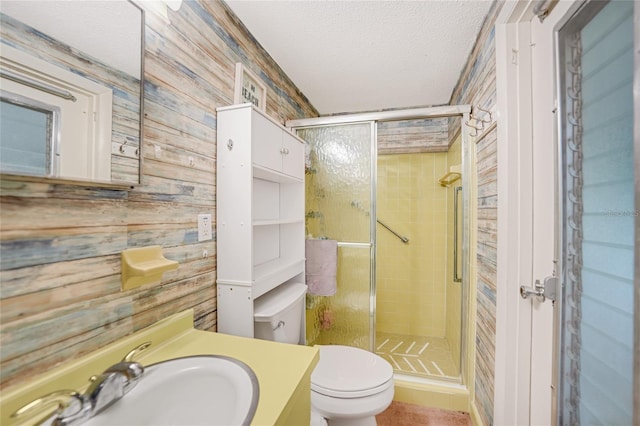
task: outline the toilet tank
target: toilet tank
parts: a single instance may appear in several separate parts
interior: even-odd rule
[[[300,340],[301,327],[304,311],[304,299],[307,289],[306,285],[299,283],[287,283],[281,285],[256,299],[254,305],[254,336],[259,339],[298,344]]]

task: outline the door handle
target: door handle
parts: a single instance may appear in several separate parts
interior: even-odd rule
[[[520,286],[520,294],[523,299],[527,299],[529,296],[533,296],[537,297],[538,301],[543,303],[545,300],[544,289],[544,285],[540,283],[540,280],[535,280],[534,287],[524,286]]]
[[[539,302],[543,302],[547,299],[554,301],[556,300],[557,277],[553,276],[545,278],[542,284],[539,279],[536,279],[533,288],[528,286],[520,286],[520,294],[523,299],[526,299],[530,296],[535,296]]]

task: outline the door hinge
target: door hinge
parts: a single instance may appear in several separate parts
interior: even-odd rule
[[[534,287],[520,286],[520,294],[523,299],[527,299],[531,295],[535,296],[539,302],[544,302],[547,298],[554,302],[556,297],[557,280],[557,276],[551,276],[545,278],[542,284],[539,279],[535,279]]]

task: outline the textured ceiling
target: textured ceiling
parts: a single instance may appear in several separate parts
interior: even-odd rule
[[[253,35],[318,110],[322,114],[365,111],[416,106],[447,104],[486,14],[491,4],[490,0],[368,1],[336,1],[226,0],[228,4]]]

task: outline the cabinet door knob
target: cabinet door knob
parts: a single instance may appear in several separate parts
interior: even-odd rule
[[[229,139],[227,143],[227,146],[228,150],[232,150],[233,148],[234,143],[232,139]]]

